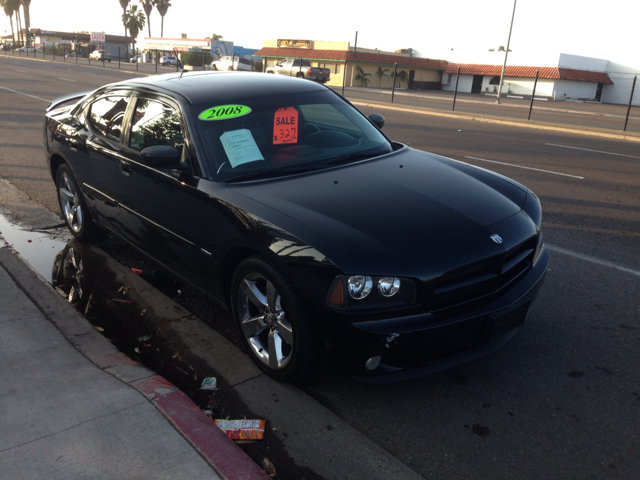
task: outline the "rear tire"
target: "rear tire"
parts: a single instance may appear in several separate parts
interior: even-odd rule
[[[76,238],[83,240],[90,240],[99,236],[99,230],[94,224],[92,216],[87,207],[81,192],[76,179],[68,165],[62,164],[56,172],[56,182],[58,202],[61,210],[62,216],[70,231]]]

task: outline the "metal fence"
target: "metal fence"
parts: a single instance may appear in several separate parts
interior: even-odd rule
[[[88,65],[99,65],[106,67],[122,69],[132,71],[139,71],[160,73],[168,71],[172,68],[178,71],[179,65],[162,62],[165,56],[175,57],[175,52],[171,51],[149,50],[142,50],[136,49],[132,51],[124,52],[122,48],[118,48],[117,54],[112,53],[100,59],[91,58],[89,46],[79,46],[77,50],[72,50],[70,45],[61,45],[56,47],[24,47],[12,49],[3,49],[3,53],[8,56],[16,56],[28,58],[34,58]],[[202,65],[190,69],[206,70],[210,67],[206,62],[208,52],[202,51]]]

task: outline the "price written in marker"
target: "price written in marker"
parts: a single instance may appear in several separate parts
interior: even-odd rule
[[[284,107],[277,110],[274,117],[273,144],[290,144],[299,142],[297,134],[298,130],[298,111],[292,107]]]

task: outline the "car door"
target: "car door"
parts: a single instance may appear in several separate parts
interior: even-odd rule
[[[85,154],[79,157],[73,164],[74,169],[89,203],[89,207],[96,213],[99,221],[117,228],[121,221],[116,195],[116,175],[118,166],[122,156],[122,139],[123,125],[131,100],[127,91],[113,91],[102,95],[89,102],[83,110],[80,116],[84,119],[87,129],[79,132],[79,138],[70,140],[70,147],[81,151],[85,150]]]
[[[135,98],[125,142],[125,153],[119,162],[116,185],[125,234],[129,240],[176,273],[193,282],[198,283],[194,270],[197,231],[196,216],[196,190],[199,178],[195,155],[179,105],[170,98],[149,94],[140,94]],[[141,153],[145,148],[157,145],[172,145],[182,153],[181,169],[154,168],[144,164]]]

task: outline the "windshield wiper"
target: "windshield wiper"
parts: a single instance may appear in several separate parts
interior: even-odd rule
[[[383,154],[388,152],[354,152],[347,154],[341,155],[332,159],[326,163],[329,165],[336,165],[358,160],[362,160],[375,157]]]
[[[320,170],[327,168],[325,165],[315,165],[317,166],[295,167],[274,169],[257,171],[258,172],[250,172],[227,179],[227,181],[232,182],[236,181],[257,180],[291,175],[301,173],[303,173]]]

